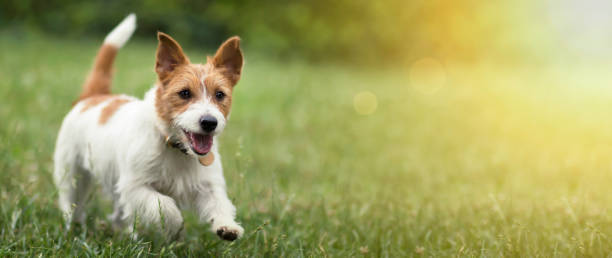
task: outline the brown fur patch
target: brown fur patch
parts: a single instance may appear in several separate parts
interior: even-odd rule
[[[184,53],[180,45],[173,38],[166,34],[158,31],[158,38],[159,44],[156,53],[156,59],[155,70],[158,75],[159,80],[163,83],[165,83],[167,79],[170,79],[172,74],[177,67],[191,63]]]
[[[211,62],[219,72],[228,78],[232,83],[232,84],[236,84],[240,78],[243,65],[244,61],[242,52],[240,48],[240,37],[234,36],[225,41],[219,48],[216,53]]]
[[[110,94],[110,90],[112,78],[112,66],[118,49],[111,45],[105,44],[101,46],[94,62],[94,65],[83,87],[83,90],[78,100],[82,100],[95,95],[103,95]]]
[[[80,102],[84,102],[84,105],[82,109],[81,108],[81,113],[82,113],[93,107],[94,107],[103,102],[113,97],[115,97],[114,95],[106,94],[104,95],[97,95],[86,98],[80,101]]]
[[[207,94],[211,101],[216,105],[226,118],[229,114],[231,108],[232,100],[233,85],[229,79],[220,73],[216,72],[207,75],[204,81],[207,90]],[[226,95],[223,99],[219,100],[215,97],[217,90],[222,92]]]
[[[106,105],[102,110],[100,114],[99,120],[99,124],[103,125],[104,124],[105,124],[119,108],[122,105],[131,101],[131,100],[123,98],[115,98]]]
[[[177,67],[172,73],[166,84],[162,84],[157,90],[156,108],[161,118],[166,121],[169,122],[177,115],[185,111],[189,106],[191,104],[203,98],[203,87],[200,79],[204,73],[204,67],[201,65],[194,65],[190,64]],[[183,90],[189,90],[191,93],[191,98],[187,99],[184,99],[179,96],[179,92]]]

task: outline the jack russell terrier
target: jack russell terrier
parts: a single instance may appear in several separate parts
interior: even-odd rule
[[[236,209],[228,198],[218,147],[218,136],[226,127],[232,101],[232,92],[241,75],[243,64],[243,55],[239,45],[241,39],[233,37],[224,42],[213,57],[208,57],[204,64],[191,63],[179,44],[169,35],[159,32],[155,67],[157,82],[145,95],[143,100],[128,96],[111,94],[112,66],[117,52],[130,38],[136,27],[136,16],[130,13],[106,38],[97,55],[92,69],[79,98],[63,121],[57,140],[54,156],[54,179],[59,195],[59,206],[67,218],[68,227],[72,223],[84,223],[86,216],[84,208],[95,179],[114,201],[114,211],[110,216],[114,228],[131,230],[136,219],[148,228],[155,228],[171,239],[177,238],[183,227],[183,219],[180,208],[190,207],[196,211],[201,221],[211,224],[211,228],[220,238],[232,241],[242,236],[244,230],[235,220]]]

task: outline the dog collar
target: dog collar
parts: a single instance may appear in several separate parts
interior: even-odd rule
[[[169,137],[171,136],[166,136],[165,139],[166,146],[177,149],[184,154],[187,155],[187,150],[183,145],[183,144],[178,141],[174,141]],[[210,166],[214,161],[214,155],[212,152],[208,152],[207,154],[198,158],[199,162],[204,166]]]

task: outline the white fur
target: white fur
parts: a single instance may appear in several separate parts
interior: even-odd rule
[[[100,103],[82,112],[86,101],[79,102],[65,117],[58,135],[54,157],[54,180],[58,188],[59,206],[64,213],[69,225],[72,221],[83,223],[86,217],[84,208],[94,180],[100,183],[114,202],[115,209],[111,217],[114,227],[131,229],[132,224],[137,217],[142,224],[158,227],[163,224],[162,231],[170,237],[176,236],[182,228],[183,220],[181,213],[182,208],[192,208],[196,210],[202,222],[211,223],[211,231],[228,230],[241,236],[244,230],[235,220],[235,208],[227,196],[217,138],[213,136],[213,145],[211,150],[215,158],[211,166],[202,166],[194,153],[186,155],[174,148],[168,147],[165,142],[165,136],[176,131],[176,123],[190,129],[197,124],[201,116],[211,114],[219,119],[219,127],[214,133],[221,133],[225,124],[225,119],[217,108],[205,100],[195,104],[182,114],[175,118],[175,124],[169,125],[158,116],[155,107],[155,100],[158,86],[154,86],[145,96],[144,100],[123,96],[131,101],[121,105],[105,124],[100,124],[99,119],[102,110],[111,100]]]
[[[197,102],[190,105],[188,109],[184,112],[177,116],[176,121],[176,125],[179,127],[192,132],[200,133],[204,133],[201,128],[199,122],[200,118],[204,115],[210,115],[217,119],[218,124],[214,131],[214,134],[218,134],[222,132],[226,124],[226,120],[224,116],[217,107],[216,104],[215,106],[209,96],[205,98],[203,98]],[[203,92],[203,96],[207,96],[207,92]],[[205,89],[207,87],[202,87]]]
[[[136,18],[135,14],[131,13],[118,25],[108,34],[104,41],[105,44],[109,44],[114,46],[120,48],[127,42],[135,30],[136,28]]]
[[[105,124],[101,125],[98,122],[101,111],[110,100],[99,104],[81,113],[84,103],[77,104],[64,119],[58,136],[54,158],[55,164],[54,178],[59,190],[60,207],[65,213],[69,221],[83,222],[85,215],[83,208],[92,185],[92,179],[97,179],[115,202],[115,210],[112,216],[115,227],[123,227],[131,224],[137,215],[143,223],[159,225],[162,213],[165,219],[164,232],[170,236],[176,235],[182,227],[183,220],[179,208],[193,207],[198,213],[202,221],[212,223],[211,229],[215,232],[223,227],[236,231],[240,237],[244,230],[234,221],[235,209],[225,192],[226,187],[219,154],[217,137],[214,137],[212,149],[215,159],[212,165],[206,167],[201,165],[193,155],[185,155],[176,149],[168,147],[164,141],[164,132],[166,128],[159,128],[163,123],[157,115],[154,105],[155,91],[154,87],[146,96],[144,100],[135,99],[121,106]]]

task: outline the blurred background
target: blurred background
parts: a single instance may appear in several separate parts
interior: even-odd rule
[[[230,35],[241,35],[246,57],[245,72],[234,93],[232,120],[222,139],[222,152],[229,192],[238,207],[238,216],[250,235],[232,249],[218,243],[202,228],[189,231],[185,245],[171,250],[177,254],[292,256],[355,256],[368,253],[378,256],[430,255],[435,256],[608,256],[612,251],[612,218],[610,214],[612,169],[612,2],[603,0],[512,0],[490,1],[395,0],[185,1],[135,0],[131,1],[3,0],[0,4],[0,169],[0,244],[8,243],[3,250],[30,252],[24,239],[48,247],[40,249],[54,254],[47,232],[63,252],[80,257],[81,246],[93,246],[95,250],[143,250],[151,255],[160,250],[130,242],[111,246],[104,235],[79,235],[73,238],[88,245],[61,240],[61,217],[55,209],[55,195],[50,175],[54,142],[61,120],[74,100],[102,39],[130,11],[138,15],[136,35],[118,55],[114,91],[141,97],[156,79],[153,70],[156,30],[167,32],[180,42],[192,61],[202,60]],[[90,223],[92,230],[104,230],[102,219],[109,206],[95,206]],[[198,227],[192,216],[186,228]]]
[[[610,45],[608,2],[595,0],[580,1],[572,0],[550,1],[490,1],[485,3],[473,0],[451,1],[409,1],[391,0],[379,1],[351,0],[327,1],[319,0],[309,1],[295,0],[282,2],[269,0],[191,1],[187,0],[171,1],[148,0],[122,1],[114,0],[96,1],[58,0],[53,1],[33,0],[5,0],[0,11],[0,27],[18,33],[25,30],[72,37],[103,35],[129,12],[138,13],[139,27],[136,33],[139,37],[151,38],[157,30],[169,32],[186,42],[205,47],[214,47],[222,40],[231,35],[242,35],[247,45],[277,57],[295,56],[319,61],[338,60],[362,64],[409,63],[424,56],[431,56],[444,60],[448,59],[468,61],[487,59],[501,63],[540,62],[582,56],[601,57],[601,51]]]

